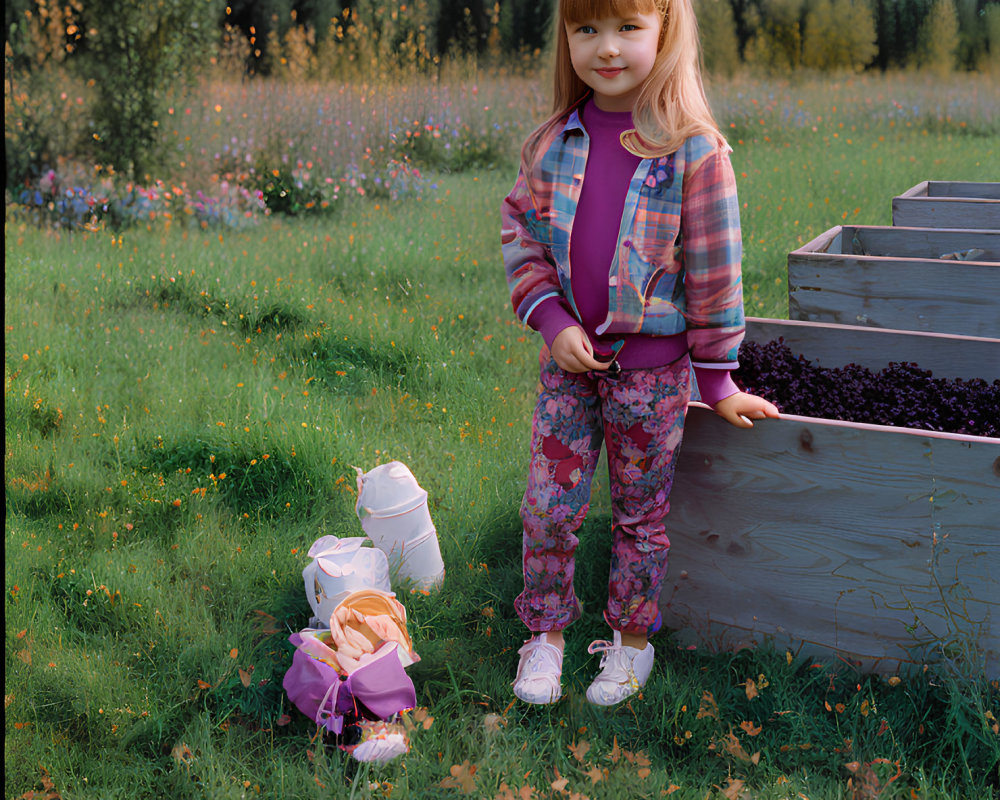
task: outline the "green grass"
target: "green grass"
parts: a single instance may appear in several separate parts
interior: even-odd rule
[[[767,649],[715,655],[680,647],[669,632],[657,635],[658,665],[642,699],[610,712],[592,708],[581,695],[596,666],[583,646],[606,635],[599,614],[607,572],[607,485],[599,479],[579,558],[578,590],[588,605],[567,653],[568,698],[549,708],[513,704],[509,685],[524,632],[511,607],[521,581],[519,505],[536,376],[537,339],[514,324],[498,255],[499,201],[514,179],[511,167],[491,172],[440,176],[438,191],[397,204],[353,199],[331,217],[267,220],[250,230],[219,232],[160,224],[117,233],[41,231],[8,216],[5,241],[5,638],[5,798],[53,785],[63,798],[436,797],[479,797],[702,798],[734,793],[741,780],[754,798],[846,798],[850,763],[870,764],[882,784],[900,770],[881,798],[988,798],[998,792],[997,687],[984,680],[930,672],[893,681]],[[354,472],[394,459],[406,462],[428,493],[447,569],[444,591],[430,596],[402,592],[420,662],[409,669],[432,723],[411,732],[411,753],[383,767],[361,766],[311,739],[315,728],[285,699],[279,683],[291,659],[286,636],[308,622],[300,575],[308,547],[320,534],[356,535]],[[889,224],[890,198],[923,179],[981,179],[998,157],[999,137],[945,126],[892,125],[855,116],[798,129],[769,124],[731,129],[744,221],[746,309],[756,316],[786,317],[785,256],[835,223]]]

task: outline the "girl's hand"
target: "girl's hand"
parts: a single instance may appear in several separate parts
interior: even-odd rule
[[[752,419],[779,418],[779,411],[775,405],[762,398],[742,392],[738,392],[725,398],[717,403],[714,410],[720,416],[736,427],[749,428],[753,427]]]
[[[612,362],[599,362],[594,357],[593,348],[583,329],[577,326],[571,326],[561,330],[553,342],[551,349],[551,354],[559,367],[567,372],[580,373],[592,370],[606,370]]]

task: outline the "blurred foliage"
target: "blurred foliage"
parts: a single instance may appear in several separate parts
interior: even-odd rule
[[[802,62],[806,66],[822,70],[845,70],[860,71],[877,55],[875,21],[870,8],[865,0],[817,0],[806,16],[803,44]]]
[[[159,136],[157,128],[166,111],[164,99],[167,86],[163,76],[170,76],[175,81],[191,75],[200,61],[198,54],[206,51],[215,38],[214,11],[220,0],[160,0],[155,4],[134,0],[88,0],[80,20],[88,33],[85,42],[86,73],[94,79],[98,97],[94,110],[94,136],[100,160],[130,177],[149,176],[157,164]]]
[[[957,11],[954,0],[935,0],[929,14],[920,27],[918,38],[918,62],[920,66],[939,76],[946,75],[955,69],[959,43],[959,31]]]
[[[733,7],[728,0],[696,0],[695,9],[698,17],[705,70],[711,73],[731,77],[739,69],[740,63],[739,45]]]
[[[163,177],[170,98],[180,95],[191,76],[253,79],[265,75],[287,81],[400,86],[415,79],[475,85],[485,73],[536,75],[548,65],[547,46],[555,2],[428,0],[233,0],[163,0],[152,5],[134,0],[13,0],[5,5],[5,150],[7,190],[18,193],[67,158],[97,166],[102,173],[137,181]],[[696,0],[706,71],[727,79],[744,69],[780,76],[802,68],[832,73],[915,67],[939,76],[955,70],[1000,70],[1000,0]],[[487,140],[459,148],[427,139],[414,144],[431,151],[408,154],[425,166],[453,169],[496,163],[496,148]],[[271,200],[279,203],[291,196],[286,187],[278,187]],[[319,198],[304,197],[301,207],[315,207]]]

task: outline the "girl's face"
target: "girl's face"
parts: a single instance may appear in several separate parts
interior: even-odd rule
[[[596,105],[604,111],[631,111],[646,79],[652,70],[657,54],[662,21],[661,14],[654,12],[648,13],[632,13],[625,17],[611,16],[565,23],[571,61],[577,76],[593,90]]]

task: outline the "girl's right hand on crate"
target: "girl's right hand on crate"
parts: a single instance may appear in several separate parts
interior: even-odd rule
[[[715,406],[715,412],[736,427],[745,428],[753,428],[753,419],[779,418],[779,410],[773,403],[757,396],[742,392],[738,392],[719,401]]]

